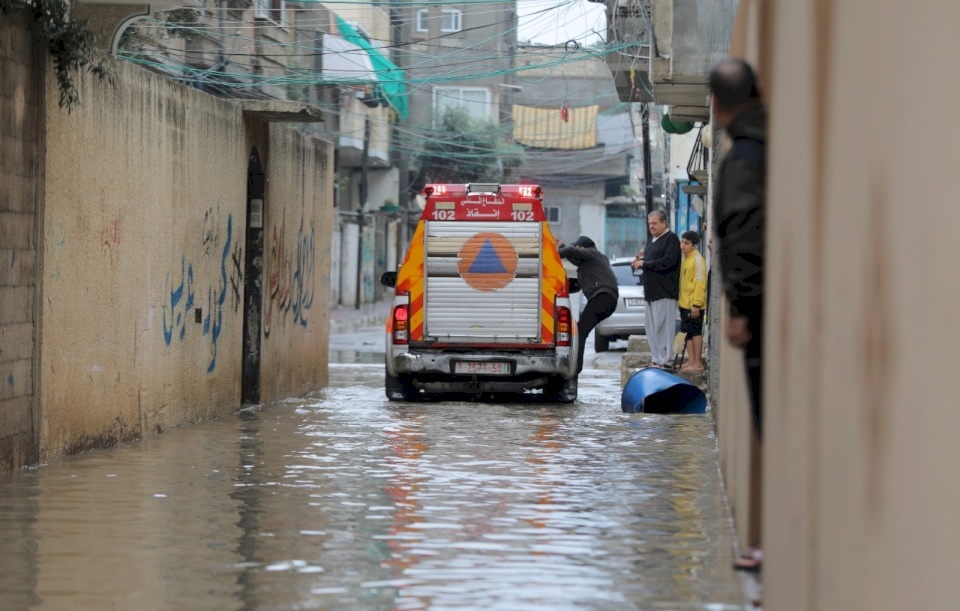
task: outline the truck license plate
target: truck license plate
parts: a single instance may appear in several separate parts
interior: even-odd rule
[[[643,305],[643,298],[625,298],[625,302],[628,307],[638,307]]]
[[[457,362],[455,365],[455,373],[462,374],[493,375],[501,375],[510,373],[510,364],[506,362]]]

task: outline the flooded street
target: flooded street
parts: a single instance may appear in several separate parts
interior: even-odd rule
[[[571,405],[473,402],[387,403],[383,390],[382,342],[377,329],[332,339],[331,386],[309,397],[289,400],[125,446],[61,460],[39,468],[0,475],[0,609],[620,609],[744,609],[741,581],[732,569],[732,533],[720,488],[711,418],[699,416],[625,415],[620,412],[618,370],[587,368],[581,377],[579,401]]]

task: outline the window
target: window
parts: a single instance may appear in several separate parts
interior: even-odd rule
[[[286,11],[285,0],[271,0],[272,16],[272,20],[284,27],[288,26]]]
[[[642,276],[642,272],[636,272],[632,269],[632,265],[628,262],[611,265],[619,286],[636,286],[643,283],[640,277]]]
[[[489,120],[491,115],[491,95],[489,89],[474,87],[434,87],[434,108],[436,117],[441,116],[446,109],[459,106],[463,107],[472,118],[482,120]]]
[[[544,209],[546,220],[551,223],[560,223],[561,219],[561,208],[558,206],[545,206]]]
[[[270,6],[271,0],[254,0],[254,15],[255,19],[270,19]]]
[[[282,27],[287,27],[288,23],[286,13],[285,0],[254,0],[254,18],[268,20],[280,25]]]
[[[441,32],[448,33],[461,31],[462,27],[462,11],[458,9],[443,8],[441,12]],[[417,32],[427,32],[429,29],[429,9],[418,9],[416,13],[416,24],[415,28]]]
[[[416,13],[416,32],[427,32],[429,29],[429,9],[419,9]]]
[[[442,10],[441,32],[459,32],[462,28],[462,11],[458,9],[448,9],[446,8]]]

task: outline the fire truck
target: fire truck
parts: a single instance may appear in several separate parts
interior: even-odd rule
[[[577,330],[569,295],[579,290],[575,279],[568,278],[544,213],[541,188],[535,184],[429,184],[421,191],[427,201],[399,270],[384,272],[380,283],[396,290],[386,327],[386,357],[385,390],[389,400],[402,401],[442,398],[443,393],[541,392],[547,401],[570,403],[577,398]]]

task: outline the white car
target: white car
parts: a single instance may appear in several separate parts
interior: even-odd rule
[[[608,318],[600,322],[594,330],[594,344],[596,352],[608,351],[610,342],[617,339],[626,339],[631,335],[645,335],[645,311],[644,290],[642,284],[642,270],[634,271],[631,266],[632,258],[624,258],[611,259],[611,265],[618,281],[619,298],[615,312]]]

